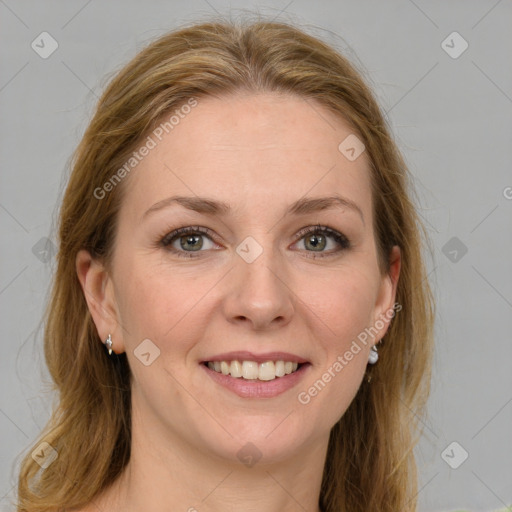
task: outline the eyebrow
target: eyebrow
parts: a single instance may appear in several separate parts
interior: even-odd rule
[[[203,214],[214,216],[227,215],[231,210],[230,205],[224,202],[202,197],[176,196],[172,196],[156,203],[152,206],[143,214],[143,218],[150,214],[168,207],[174,204],[178,204],[187,209]],[[364,225],[365,222],[363,212],[357,204],[349,199],[336,194],[327,197],[309,198],[305,197],[298,200],[291,205],[287,210],[286,215],[302,215],[314,213],[324,210],[339,208],[347,208],[353,211],[359,215]]]

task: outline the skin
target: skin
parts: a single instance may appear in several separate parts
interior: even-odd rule
[[[92,504],[89,510],[216,511],[319,511],[318,499],[330,431],[352,401],[362,381],[371,347],[386,333],[390,319],[357,355],[305,406],[296,399],[299,392],[306,391],[348,349],[355,338],[393,307],[400,267],[400,252],[393,248],[389,273],[381,275],[373,230],[369,164],[365,153],[351,162],[337,148],[352,131],[348,124],[316,103],[290,95],[241,93],[227,98],[200,98],[197,106],[139,164],[123,182],[126,194],[121,208],[111,272],[83,250],[76,257],[77,272],[100,338],[104,341],[111,332],[115,353],[126,352],[133,375],[132,396],[132,457],[123,476]],[[311,363],[308,373],[296,387],[272,399],[242,398],[216,384],[198,364],[207,357],[236,349],[260,353],[279,350],[299,354]],[[176,204],[144,216],[149,207],[173,195],[206,197],[231,204],[232,213],[214,217],[194,212]],[[330,196],[335,192],[358,205],[362,215],[347,206],[303,215],[285,215],[287,207],[297,199]],[[203,249],[194,252],[176,238],[172,246],[193,258],[180,257],[158,243],[171,230],[189,226],[209,227],[217,239],[202,235]],[[326,246],[316,250],[308,241],[311,235],[296,236],[300,229],[322,224],[344,234],[352,245],[345,250],[327,233]],[[160,349],[160,356],[147,367],[134,356],[134,349],[147,338]],[[250,264],[237,254],[236,247],[250,235],[264,251]],[[236,453],[250,441],[263,456],[250,468],[240,462]]]

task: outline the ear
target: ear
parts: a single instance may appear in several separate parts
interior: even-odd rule
[[[112,337],[113,347],[113,352],[120,353],[124,351],[123,333],[121,328],[119,314],[112,280],[103,264],[92,257],[88,251],[84,250],[80,250],[76,257],[76,271],[91,315],[95,324],[100,339],[104,342],[110,333]]]
[[[397,287],[401,266],[401,254],[399,246],[394,246],[391,251],[389,259],[389,269],[387,273],[383,275],[375,308],[375,312],[374,325],[378,331],[376,338],[376,342],[380,341],[387,331],[391,321],[395,313],[395,302]],[[401,310],[401,305],[398,305],[397,310]]]

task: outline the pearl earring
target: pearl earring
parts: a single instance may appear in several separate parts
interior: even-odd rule
[[[374,345],[371,349],[370,354],[369,352],[368,363],[371,364],[375,364],[378,360],[378,354],[376,346]]]
[[[109,332],[106,342],[105,340],[105,344],[108,350],[109,355],[113,354],[112,353],[112,340],[111,335]]]

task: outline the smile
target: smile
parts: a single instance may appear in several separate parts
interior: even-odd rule
[[[208,368],[218,373],[235,378],[240,378],[250,380],[270,381],[294,373],[301,365],[295,362],[279,360],[275,361],[268,361],[260,363],[253,361],[242,361],[235,360],[231,361],[213,361],[206,362]]]
[[[309,363],[300,363],[280,360],[274,361],[265,361],[261,363],[248,360],[240,361],[236,360],[230,361],[206,361],[199,365],[213,381],[221,387],[243,398],[266,399],[275,397],[297,386],[305,377],[313,366]]]

